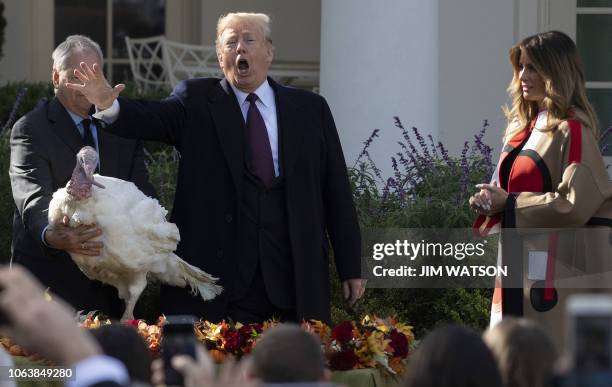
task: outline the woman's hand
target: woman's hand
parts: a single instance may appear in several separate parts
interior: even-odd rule
[[[489,216],[502,212],[505,208],[508,195],[506,191],[498,186],[496,182],[492,184],[479,184],[475,186],[481,190],[470,198],[470,206],[480,213]]]
[[[481,215],[486,215],[490,209],[491,203],[488,195],[486,190],[481,190],[473,195],[469,200],[469,204],[472,209],[477,213]]]

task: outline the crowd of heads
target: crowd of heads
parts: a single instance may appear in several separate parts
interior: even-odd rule
[[[442,325],[424,336],[409,357],[402,383],[404,387],[428,386],[479,387],[544,387],[556,385],[560,368],[559,353],[548,334],[534,322],[524,319],[506,318],[493,328],[482,333],[459,325]],[[62,365],[69,365],[101,352],[122,361],[134,385],[159,385],[164,383],[162,359],[152,360],[151,354],[141,337],[131,325],[110,325],[87,332],[78,328],[68,307],[59,300],[49,301],[45,299],[44,290],[31,275],[21,268],[0,269],[0,284],[4,289],[0,294],[0,306],[11,324],[3,329],[3,333],[13,334],[27,345],[32,345],[44,355]],[[322,347],[318,337],[293,324],[282,324],[265,332],[251,353],[239,361],[227,360],[219,373],[202,345],[197,350],[196,358],[181,356],[172,358],[171,365],[184,375],[185,386],[287,384],[326,385],[330,383],[331,373],[327,367]]]

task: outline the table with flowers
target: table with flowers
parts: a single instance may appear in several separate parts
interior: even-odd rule
[[[346,321],[331,327],[319,321],[312,320],[302,322],[301,327],[319,338],[327,360],[327,365],[332,371],[332,382],[354,387],[377,386],[396,386],[400,383],[407,359],[414,345],[414,336],[411,326],[405,324],[392,317],[384,318],[366,316],[360,321]],[[273,319],[260,324],[233,324],[223,321],[219,323],[200,321],[194,324],[194,336],[207,347],[215,362],[221,364],[227,356],[241,357],[249,354],[266,331],[281,323]],[[134,326],[146,342],[154,357],[159,356],[165,318],[162,316],[156,324],[149,324],[141,320],[130,320],[122,323]],[[103,325],[112,324],[110,320],[102,318],[93,313],[81,317],[79,324],[85,329],[95,329]],[[29,354],[22,348],[11,343],[9,339],[3,338],[0,342],[16,359],[29,358],[33,361],[39,360],[35,355]]]

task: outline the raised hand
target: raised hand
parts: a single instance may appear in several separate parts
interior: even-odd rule
[[[95,62],[91,68],[84,62],[80,62],[80,69],[75,69],[73,74],[83,83],[67,83],[66,86],[71,89],[79,91],[93,104],[100,110],[104,110],[110,107],[114,101],[125,88],[125,84],[118,84],[112,88],[104,76],[101,67]]]

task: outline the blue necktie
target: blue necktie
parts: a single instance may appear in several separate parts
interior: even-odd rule
[[[82,125],[84,130],[83,136],[83,140],[84,146],[89,146],[99,152],[96,146],[95,142],[91,128],[91,120],[89,119],[83,119],[81,122]],[[99,171],[100,165],[98,161],[98,165],[96,167],[95,172],[99,174]]]
[[[84,130],[83,139],[84,146],[89,146],[97,150],[90,125],[92,120],[88,119],[83,119],[81,122],[82,125]]]

